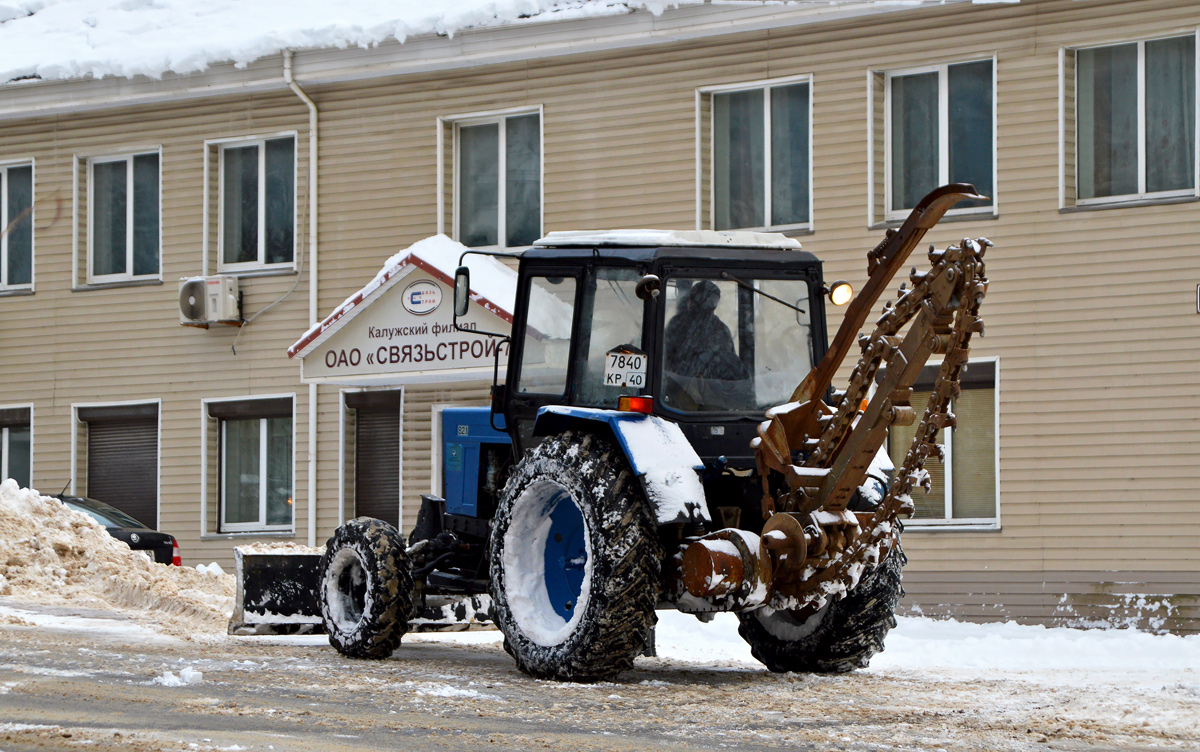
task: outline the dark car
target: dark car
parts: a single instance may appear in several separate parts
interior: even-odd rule
[[[58,498],[71,509],[88,515],[105,527],[109,534],[127,544],[133,550],[146,551],[157,563],[181,566],[181,559],[179,545],[173,536],[151,529],[127,514],[103,502],[91,498],[60,495]]]

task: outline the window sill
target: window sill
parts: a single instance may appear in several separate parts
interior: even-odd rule
[[[294,530],[277,530],[275,531],[244,531],[221,533],[212,532],[202,533],[200,537],[201,541],[210,540],[235,540],[253,538],[295,538],[296,534]]]
[[[1002,526],[998,521],[994,523],[930,523],[918,524],[910,520],[904,527],[904,533],[919,532],[998,532],[1002,530]]]
[[[85,292],[99,290],[131,287],[160,286],[164,284],[162,278],[156,278],[152,279],[135,279],[119,281],[99,283],[89,283],[84,285],[72,287],[71,292]]]
[[[0,297],[11,297],[30,296],[34,295],[34,290],[31,288],[19,288],[15,289],[0,289]]]
[[[1068,214],[1081,212],[1100,211],[1116,209],[1192,203],[1200,202],[1200,197],[1192,196],[1177,196],[1175,197],[1133,199],[1124,201],[1116,200],[1109,202],[1082,204],[1078,204],[1071,206],[1063,207],[1058,210],[1060,214]]]
[[[240,279],[246,278],[270,277],[295,275],[300,272],[293,266],[289,267],[233,270],[218,270],[217,274],[223,276],[235,277]]]
[[[939,220],[939,224],[963,222],[988,221],[999,220],[999,212],[991,211],[981,211],[976,213],[970,213],[946,215]],[[873,231],[901,227],[906,218],[888,220],[869,225],[867,229]]]

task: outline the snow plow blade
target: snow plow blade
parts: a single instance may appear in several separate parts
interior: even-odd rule
[[[260,545],[235,548],[236,591],[234,608],[228,629],[230,635],[280,635],[325,633],[321,611],[319,586],[322,549],[292,546],[272,549]],[[416,600],[409,622],[411,632],[461,631],[495,629],[490,617],[491,600],[485,595],[460,597],[430,597],[424,602]]]
[[[322,550],[295,547],[268,550],[252,546],[234,549],[236,585],[235,604],[228,632],[237,635],[265,635],[318,633],[324,631],[318,591],[319,566]]]

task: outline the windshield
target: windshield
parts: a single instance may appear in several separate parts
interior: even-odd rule
[[[80,499],[76,500],[64,500],[64,504],[73,510],[87,514],[100,524],[107,527],[146,529],[144,525],[126,514],[106,504],[90,499]]]
[[[620,396],[644,394],[646,385],[647,361],[642,345],[643,302],[636,297],[635,287],[642,274],[631,268],[600,268],[589,274],[583,296],[581,324],[574,374],[574,404],[586,406],[616,408]]]
[[[812,368],[813,353],[808,281],[803,279],[759,279],[749,274],[731,278],[672,277],[664,289],[667,311],[663,340],[662,379],[662,400],[665,405],[680,411],[760,411],[787,402],[796,386]]]

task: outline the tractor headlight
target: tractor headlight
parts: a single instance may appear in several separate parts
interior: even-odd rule
[[[830,285],[828,293],[830,301],[835,305],[840,306],[847,304],[853,296],[853,290],[849,283],[843,280],[839,280]]]

